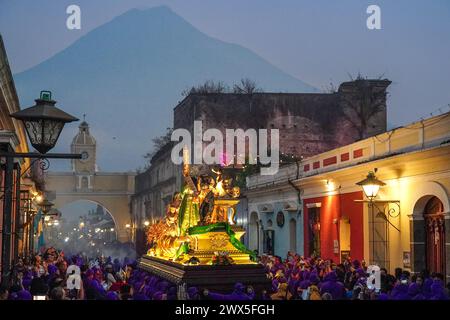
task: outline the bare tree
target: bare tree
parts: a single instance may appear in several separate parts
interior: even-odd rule
[[[171,137],[173,130],[173,128],[166,128],[166,133],[163,135],[156,137],[152,139],[153,146],[151,150],[144,155],[144,158],[150,161],[152,158],[159,150],[170,142],[171,142]]]
[[[242,78],[239,84],[234,84],[233,89],[233,93],[244,94],[252,94],[258,92],[262,92],[263,90],[259,87],[257,85],[255,81],[248,78]]]
[[[330,82],[327,86],[324,87],[323,92],[326,93],[333,94],[338,92],[338,89],[335,84],[331,81]]]
[[[360,139],[366,138],[370,123],[370,120],[379,113],[384,111],[386,107],[386,87],[390,84],[389,80],[385,79],[387,85],[374,85],[373,81],[363,77],[360,73],[355,80],[351,77],[354,87],[352,90],[346,92],[342,92],[341,97],[344,107],[344,117],[350,122],[357,132]]]
[[[198,94],[219,93],[224,93],[229,92],[229,89],[227,85],[226,85],[221,81],[207,80],[202,84],[195,86],[194,86],[189,89],[183,90],[182,95],[186,96],[190,94]]]

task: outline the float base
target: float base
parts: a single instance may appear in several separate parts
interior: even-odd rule
[[[203,265],[185,265],[151,256],[145,255],[140,258],[139,268],[166,280],[177,285],[186,283],[186,288],[193,286],[197,287],[199,290],[208,289],[215,292],[224,293],[232,293],[235,283],[239,282],[245,285],[252,285],[258,298],[263,290],[270,291],[271,283],[267,277],[263,266],[257,263],[249,264],[236,264],[223,266]]]

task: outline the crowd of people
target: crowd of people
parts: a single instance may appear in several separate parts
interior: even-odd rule
[[[68,256],[52,247],[30,258],[19,258],[11,272],[8,283],[3,283],[0,289],[0,300],[31,300],[35,299],[50,300],[176,300],[180,299],[193,300],[356,300],[449,300],[449,290],[444,285],[444,277],[440,274],[430,274],[426,271],[412,275],[408,271],[397,268],[394,276],[381,267],[379,288],[367,284],[368,270],[365,262],[349,259],[339,264],[318,258],[305,258],[296,254],[289,253],[285,259],[275,256],[262,256],[259,261],[265,268],[272,287],[256,292],[252,286],[236,283],[232,292],[227,294],[215,292],[203,288],[178,286],[138,268],[137,261],[126,257],[122,260],[105,257],[90,258],[82,254]],[[80,274],[77,283],[75,274]]]
[[[126,257],[122,260],[102,256],[94,258],[90,258],[83,254],[67,256],[63,252],[51,247],[32,257],[19,258],[14,265],[10,274],[8,283],[2,283],[0,290],[0,300],[108,300],[126,300],[134,298],[133,289],[128,282],[133,280],[132,272],[137,269],[137,262]],[[77,273],[79,281],[75,281]]]
[[[449,300],[449,284],[444,285],[444,275],[437,273],[430,273],[425,270],[417,274],[412,275],[409,271],[396,268],[393,276],[384,268],[380,268],[378,286],[375,280],[375,276],[368,279],[370,275],[365,261],[352,260],[349,258],[341,263],[337,264],[330,260],[325,260],[318,258],[308,258],[289,252],[285,260],[280,257],[268,256],[262,256],[260,262],[265,266],[268,276],[272,282],[272,291],[269,295],[272,300],[288,300],[292,299],[303,300],[436,300]]]

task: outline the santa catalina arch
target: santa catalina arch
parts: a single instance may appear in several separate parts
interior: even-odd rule
[[[67,172],[54,172],[50,171],[45,174],[46,190],[50,199],[55,205],[55,209],[60,209],[71,203],[80,200],[90,201],[98,204],[105,208],[112,216],[115,223],[118,241],[125,242],[131,239],[130,230],[127,230],[126,225],[131,223],[129,205],[130,198],[134,191],[134,183],[135,173],[131,172],[103,172],[99,171],[96,163],[96,141],[89,131],[89,124],[84,120],[79,127],[79,131],[73,139],[71,146],[71,152],[82,154],[82,159],[76,160],[72,160],[72,170]]]

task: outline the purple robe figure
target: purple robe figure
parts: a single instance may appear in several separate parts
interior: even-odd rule
[[[121,265],[119,259],[115,258],[113,261],[113,269],[114,273],[115,273],[119,272],[122,266]]]
[[[116,300],[120,300],[118,294],[115,292],[112,291],[108,292],[106,296],[106,300],[110,300],[114,301]]]
[[[55,266],[57,265],[51,264],[49,264],[47,268],[48,270],[49,275],[51,276],[55,274],[56,272],[57,274],[58,268]]]
[[[175,286],[171,286],[171,288],[170,286],[167,292],[167,300],[177,300],[177,288]]]
[[[310,281],[312,285],[316,285],[316,286],[320,283],[320,279],[315,271],[313,274],[312,272],[309,278],[309,282]]]
[[[144,285],[144,281],[141,281],[139,280],[132,283],[128,283],[133,286],[134,291],[138,292],[142,291],[143,285]]]
[[[230,294],[224,294],[213,292],[209,290],[204,290],[208,293],[205,293],[205,297],[209,300],[220,300],[218,301],[232,300],[230,296]]]
[[[365,277],[360,277],[356,280],[355,285],[355,286],[359,286],[363,288],[365,288],[367,285],[367,278]]]
[[[331,296],[333,300],[340,300],[344,298],[345,296],[345,289],[343,284],[337,281],[337,277],[335,273],[336,272],[330,272],[325,276],[324,280],[325,280],[322,284],[320,288],[320,292],[322,296],[325,293],[329,293]]]
[[[434,280],[432,285],[431,286],[431,296],[429,300],[449,300],[449,298],[444,289],[442,282],[439,280]]]
[[[300,282],[299,287],[302,289],[306,289],[311,285],[310,276],[310,272],[306,270],[303,273],[303,280]]]
[[[422,293],[422,291],[420,285],[414,282],[409,285],[408,292],[409,297],[410,295],[411,300],[425,300],[425,296]]]
[[[296,293],[298,285],[297,286],[298,281],[294,278],[291,278],[288,282],[288,288],[289,292],[293,295]]]
[[[279,281],[277,279],[273,279],[272,282],[272,291],[275,292],[278,290]]]
[[[155,293],[154,293],[152,297],[152,300],[163,300],[163,293],[159,291]]]
[[[162,281],[158,283],[157,287],[158,291],[161,291],[163,293],[167,293],[167,290],[170,284],[168,284],[170,283],[166,281]]]
[[[199,300],[200,298],[199,292],[197,288],[195,287],[189,287],[187,291],[188,296],[189,300]]]
[[[104,287],[100,284],[98,280],[94,278],[95,279],[87,279],[86,284],[86,292],[89,291],[92,298],[93,297],[94,299],[95,296],[95,300],[99,299],[103,299],[106,297],[107,293]]]
[[[250,300],[254,300],[256,296],[256,294],[252,286],[248,286],[250,287],[247,287],[247,292],[246,290],[247,296],[248,296]]]
[[[150,300],[145,294],[141,293],[135,293],[133,296],[133,300],[139,301],[143,301]]]
[[[158,286],[157,288],[158,283],[158,279],[156,278],[152,278],[149,282],[149,283],[146,287],[145,292],[147,296],[152,297],[158,290]]]
[[[136,289],[135,290],[140,293],[146,293],[149,287],[149,285],[151,278],[150,276],[146,276],[143,281],[143,282],[138,285],[136,285]]]
[[[239,283],[239,282],[235,284],[234,289],[230,296],[231,300],[251,300],[251,298],[246,294],[245,290],[246,290],[245,286],[241,283]]]
[[[9,300],[18,300],[18,294],[17,292],[13,292],[9,294],[8,299]]]
[[[25,272],[22,280],[22,284],[25,289],[28,290],[30,289],[30,287],[32,280],[32,272],[30,271],[26,271],[28,272]]]
[[[149,285],[146,285],[144,288],[144,289],[143,293],[150,298],[151,298],[156,291],[155,288]]]
[[[358,279],[364,277],[362,278],[366,278],[366,276],[367,276],[365,271],[363,270],[365,269],[359,268],[355,270],[355,271],[357,278]]]
[[[30,287],[32,280],[31,278],[26,278],[22,280],[22,284],[25,290],[29,290],[30,288]]]
[[[352,265],[354,269],[359,269],[361,266],[361,264],[359,260],[353,260]]]
[[[408,285],[406,284],[400,283],[395,286],[392,291],[392,296],[393,300],[410,300],[410,296],[408,294]]]
[[[389,300],[389,295],[385,293],[381,293],[378,297],[378,300],[383,301]]]
[[[32,300],[32,296],[30,292],[26,290],[22,290],[18,292],[17,291],[17,296],[16,300]]]
[[[291,274],[291,270],[290,269],[286,269],[285,272],[285,276],[288,280],[290,278]]]
[[[208,294],[208,298],[214,300],[240,300],[238,301],[245,300],[251,300],[251,299],[245,292],[245,286],[241,283],[236,283],[234,287],[234,291],[230,294],[224,294],[216,293],[209,291]]]
[[[432,294],[431,289],[432,283],[433,285],[433,280],[430,278],[426,278],[424,281],[422,288],[422,292],[426,299],[427,299],[431,298]]]

